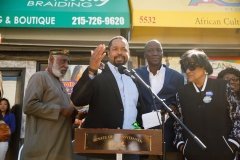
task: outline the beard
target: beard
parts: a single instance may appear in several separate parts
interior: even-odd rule
[[[116,67],[117,67],[121,65],[125,65],[126,63],[125,62],[121,63],[114,62],[113,66],[114,65]]]
[[[55,76],[59,78],[63,78],[65,76],[66,72],[64,73],[61,72],[63,69],[59,67],[59,66],[55,61],[55,59],[52,67],[52,71]]]
[[[117,67],[121,65],[125,65],[127,63],[125,57],[124,56],[120,56],[121,58],[122,57],[123,58],[123,62],[117,62],[117,60],[115,60],[119,57],[118,55],[118,57],[114,57],[114,61],[113,64],[116,68]]]

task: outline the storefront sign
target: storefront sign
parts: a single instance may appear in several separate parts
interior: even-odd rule
[[[166,27],[184,27],[207,28],[240,28],[240,0],[170,0],[166,1],[152,0],[144,1],[146,0],[130,0],[131,12],[132,12],[133,26],[143,26]]]
[[[130,16],[128,4],[128,0],[115,1],[117,0],[38,0],[24,0],[20,1],[10,0],[0,0],[0,27],[25,27],[48,28],[130,28]]]
[[[227,68],[235,68],[239,70],[240,70],[240,58],[230,57],[210,57],[210,62],[213,68],[213,74],[209,75],[211,76],[209,77],[216,78],[219,72]]]
[[[189,4],[189,6],[195,6],[203,4],[215,4],[219,6],[240,6],[240,1],[238,0],[191,0]]]
[[[66,89],[67,93],[70,94],[72,93],[73,89],[73,88],[77,82],[78,81],[62,81],[63,84]]]

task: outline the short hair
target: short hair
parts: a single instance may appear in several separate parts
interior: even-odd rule
[[[6,113],[9,114],[10,112],[10,104],[8,99],[4,98],[3,97],[0,101],[1,103],[4,99],[7,103],[7,108]]]
[[[146,48],[149,43],[154,42],[159,43],[162,50],[163,50],[162,47],[161,43],[156,39],[153,39],[151,40],[146,43],[144,48],[146,52]]]
[[[218,73],[217,79],[223,79],[224,75],[228,73],[233,74],[237,77],[240,77],[240,71],[238,69],[232,68],[227,68],[223,70]]]
[[[116,36],[112,38],[109,42],[108,47],[108,49],[109,51],[112,44],[112,41],[116,39],[120,39],[126,42],[129,49],[129,45],[127,40],[122,36]]]
[[[209,61],[208,57],[203,50],[195,48],[196,49],[192,49],[185,52],[181,57],[180,62],[181,66],[185,64],[187,62],[191,62],[191,60],[192,60],[200,66],[198,67],[204,68],[208,74],[209,75],[213,73],[213,69],[212,66]]]

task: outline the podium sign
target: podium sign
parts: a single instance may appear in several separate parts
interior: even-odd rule
[[[161,130],[133,130],[111,129],[93,129],[75,128],[75,134],[74,153],[90,153],[113,154],[141,154],[158,155],[162,155],[162,142],[161,138],[162,132]]]
[[[115,150],[134,151],[150,151],[151,136],[150,136],[146,134],[122,134],[116,133],[118,134],[106,133],[86,133],[86,138],[85,143],[86,145],[85,149],[88,150]]]

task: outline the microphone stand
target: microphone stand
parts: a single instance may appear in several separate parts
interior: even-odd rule
[[[165,133],[165,125],[164,127],[165,119],[165,110],[161,110],[160,112],[161,112],[162,127],[162,150],[163,154],[162,157],[163,160],[166,160],[166,145],[164,133]],[[151,91],[152,93],[152,90]],[[157,109],[156,110],[157,112]]]
[[[166,160],[166,149],[165,134],[165,123],[164,125],[165,119],[165,113],[166,113],[164,109],[162,109],[160,110],[161,116],[161,121],[160,120],[158,112],[159,112],[159,111],[156,106],[154,98],[156,97],[151,93],[153,93],[151,87],[149,87],[148,90],[152,96],[153,100],[152,98],[154,105],[154,106],[156,113],[159,123],[159,129],[162,130],[162,152],[163,152],[162,156],[162,160]],[[161,122],[164,122],[162,124],[161,126]],[[161,127],[162,125],[162,129]]]
[[[133,74],[129,77],[133,77],[135,78],[147,88],[150,92],[152,92],[152,93],[158,101],[161,102],[165,109],[168,113],[170,115],[182,126],[185,130],[193,139],[200,147],[202,150],[206,150],[207,147],[199,140],[197,136],[193,134],[173,112],[165,103],[163,99],[159,98],[154,92],[153,93],[150,86],[147,85],[136,73],[132,68],[131,73],[128,70],[128,75],[129,73],[131,74],[132,73]],[[165,111],[161,111],[162,123],[162,131],[164,131],[165,113]],[[165,149],[165,142],[164,142],[163,143],[163,156],[164,160],[166,159],[165,152],[166,152]],[[165,132],[161,133],[164,135],[164,133]],[[164,140],[163,138],[163,142]],[[164,138],[164,136],[163,137]]]

